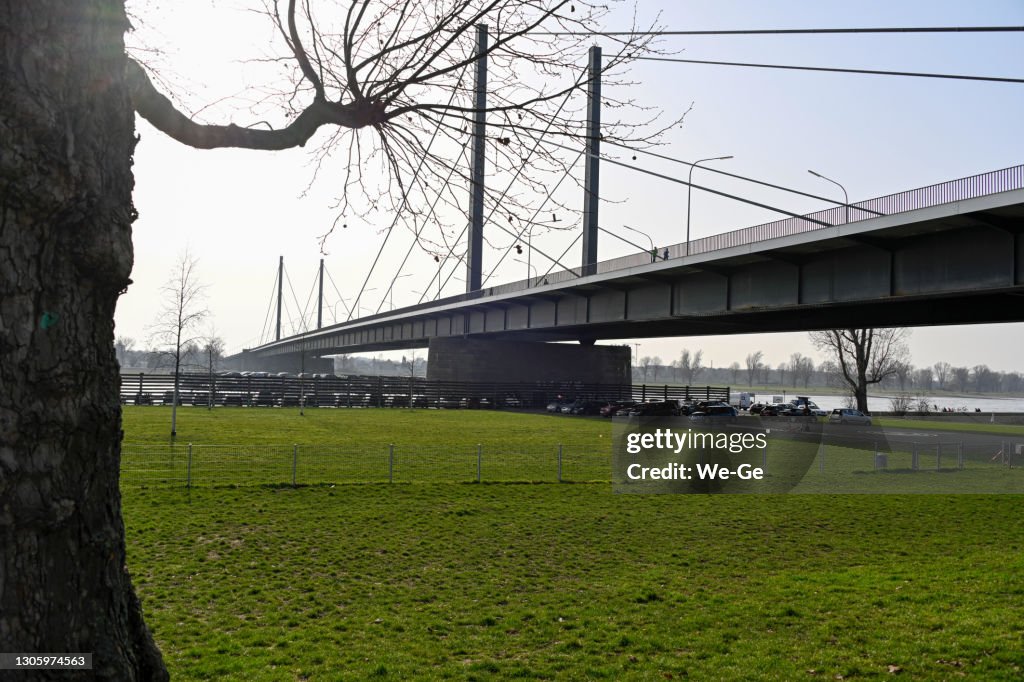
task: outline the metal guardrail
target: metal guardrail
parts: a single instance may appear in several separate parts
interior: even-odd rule
[[[865,220],[884,215],[891,215],[1002,192],[1024,188],[1024,165],[1011,167],[853,203],[848,206],[842,205],[797,217],[791,217],[690,241],[688,254],[692,256],[759,242],[781,237],[824,229],[820,221],[832,226]],[[541,277],[499,285],[488,290],[491,294],[506,293],[527,289],[538,285],[538,280],[556,283],[581,277],[580,268],[553,272]],[[607,273],[651,263],[653,259],[650,253],[644,251],[595,263],[595,273]],[[663,260],[663,252],[667,247],[670,259],[687,256],[687,242],[682,242],[659,249],[656,260]]]

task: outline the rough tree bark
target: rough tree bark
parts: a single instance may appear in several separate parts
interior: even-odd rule
[[[145,625],[125,564],[125,544],[118,485],[121,427],[113,328],[114,303],[129,282],[132,254],[134,113],[125,84],[123,34],[127,27],[123,0],[37,0],[4,3],[0,16],[0,354],[0,652],[93,652],[94,671],[79,673],[33,671],[31,679],[166,680],[164,664]]]

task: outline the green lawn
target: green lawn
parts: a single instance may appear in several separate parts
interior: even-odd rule
[[[908,679],[1020,679],[1024,658],[1021,642],[1024,626],[1024,527],[1015,521],[1022,500],[1013,496],[614,496],[607,485],[543,485],[383,484],[301,488],[231,488],[131,490],[124,496],[130,564],[149,622],[175,679],[249,680],[486,679],[856,679],[884,677],[896,665]]]
[[[1020,679],[1024,658],[1024,526],[1017,522],[1022,497],[1010,495],[615,495],[608,484],[507,484],[417,483],[286,486],[245,485],[185,487],[122,486],[130,566],[145,612],[174,679],[244,680],[753,679],[865,679],[901,674],[908,679]],[[305,418],[284,409],[181,409],[178,440],[228,445],[327,443],[359,453],[397,444],[424,443],[436,451],[482,446],[505,451],[514,439],[540,450],[564,441],[582,450],[607,450],[608,422],[510,413],[389,410],[311,410]],[[165,446],[169,410],[131,407],[125,411],[126,442]],[[867,469],[859,476],[895,480],[904,475]],[[829,462],[854,455],[830,448]],[[914,476],[955,476],[960,473],[920,472]]]
[[[955,431],[971,433],[981,433],[1012,436],[1024,439],[1024,425],[988,423],[988,417],[980,417],[978,422],[955,421],[954,419],[946,420],[939,414],[932,418],[922,419],[886,417],[880,418],[873,418],[878,425],[888,428],[915,429],[934,431]]]

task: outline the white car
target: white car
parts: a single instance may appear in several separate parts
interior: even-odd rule
[[[837,408],[832,411],[828,418],[829,423],[836,424],[854,424],[871,426],[872,422],[870,416],[866,415],[858,410],[849,408]]]

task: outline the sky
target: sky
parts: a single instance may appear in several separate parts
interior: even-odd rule
[[[1024,85],[646,62],[635,65],[630,75],[635,84],[620,92],[671,117],[688,110],[684,124],[666,137],[659,153],[686,160],[732,155],[708,166],[841,200],[838,188],[807,173],[810,168],[843,184],[852,202],[1024,163]],[[321,256],[329,273],[324,320],[345,319],[391,219],[353,221],[330,237],[321,255],[319,238],[338,216],[332,205],[339,177],[336,165],[314,176],[310,151],[194,150],[175,142],[139,119],[135,159],[136,205],[134,282],[117,306],[116,333],[145,348],[162,291],[176,260],[186,248],[197,258],[211,325],[232,353],[266,339],[279,255],[285,258],[285,332],[298,325],[299,310],[307,309]],[[670,37],[658,45],[691,59],[1024,77],[1024,40],[1012,34],[753,36]],[[194,109],[210,104],[202,113],[206,122],[254,122],[245,108],[258,65],[243,60],[274,39],[265,19],[239,9],[243,1],[177,4],[173,7],[142,5],[133,10],[163,51],[151,57],[167,88]],[[977,2],[865,2],[851,3],[639,0],[635,10],[641,25],[657,19],[666,30],[836,27],[1024,25],[1024,4],[1017,0]],[[687,188],[603,164],[601,226],[640,244],[666,245],[685,241]],[[910,338],[911,363],[921,368],[943,360],[958,365],[987,364],[996,370],[1024,370],[1024,324],[915,328]],[[705,361],[721,367],[760,349],[772,367],[798,352],[821,359],[804,333],[615,341],[638,345],[639,354],[675,360],[683,348],[703,349]],[[424,290],[436,293],[436,265],[428,254],[415,249],[389,301],[380,300],[412,238],[396,232],[361,300],[362,314],[418,302]],[[706,193],[693,191],[689,225],[694,239],[773,220],[781,216]],[[822,202],[766,190],[697,170],[693,182],[801,213],[826,207]],[[544,253],[560,254],[577,234],[570,230],[537,230],[530,239]],[[490,284],[527,277],[527,264],[507,257]],[[602,234],[599,260],[635,252],[635,247]],[[514,242],[496,233],[484,255],[485,273]],[[636,165],[685,179],[684,166],[642,159]],[[605,21],[608,30],[629,29],[633,8],[621,8]],[[558,198],[582,205],[582,191],[567,184]],[[443,293],[458,294],[465,285],[451,279]],[[530,266],[548,265],[534,252]],[[578,245],[566,259],[579,261]]]

